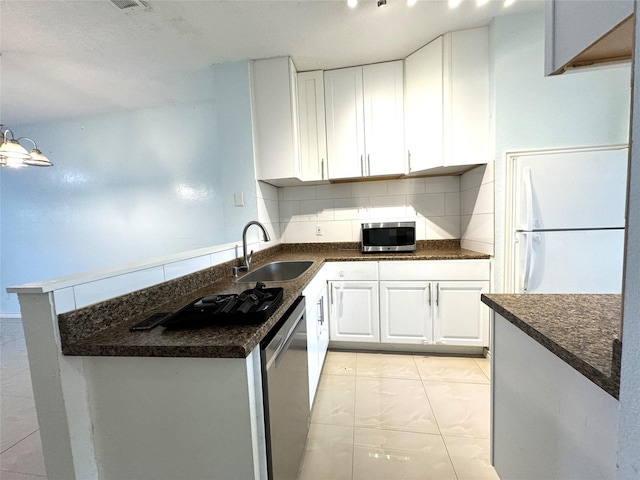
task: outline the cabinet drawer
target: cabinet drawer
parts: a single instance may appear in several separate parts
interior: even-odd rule
[[[481,260],[438,260],[400,261],[381,261],[379,265],[379,277],[381,281],[392,280],[439,280],[443,281],[452,280],[490,280],[490,267],[489,260]]]
[[[378,262],[364,261],[356,261],[352,262],[328,262],[325,264],[326,274],[327,281],[338,280],[378,280]]]

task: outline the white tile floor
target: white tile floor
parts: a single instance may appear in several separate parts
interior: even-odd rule
[[[312,414],[312,421],[300,480],[357,479],[438,479],[499,479],[489,462],[490,370],[488,359],[411,355],[328,352]]]
[[[2,318],[0,322],[0,476],[1,480],[42,480],[46,477],[38,424],[33,397],[29,367],[21,320]]]
[[[300,480],[367,479],[438,479],[499,479],[489,463],[489,363],[486,359],[409,355],[328,352],[314,407],[308,442]],[[0,319],[0,479],[5,480],[42,480],[46,478],[22,326],[20,319]]]

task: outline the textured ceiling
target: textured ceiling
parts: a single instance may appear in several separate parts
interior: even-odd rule
[[[518,0],[508,8],[499,0],[492,0],[478,7],[474,0],[465,0],[455,9],[450,9],[446,0],[420,0],[409,8],[404,0],[387,0],[387,6],[377,8],[375,1],[361,1],[357,8],[351,10],[344,0],[177,1],[148,0],[148,8],[121,10],[108,0],[39,1],[1,0],[0,5],[0,122],[11,125],[71,118],[130,109],[153,107],[209,98],[211,93],[209,69],[213,63],[286,55],[291,56],[298,70],[328,69],[404,58],[410,53],[444,32],[488,24],[494,16],[543,8],[544,0]]]

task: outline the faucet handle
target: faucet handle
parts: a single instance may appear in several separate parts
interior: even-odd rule
[[[251,263],[254,252],[252,249],[249,254],[247,256],[247,267],[249,267]]]

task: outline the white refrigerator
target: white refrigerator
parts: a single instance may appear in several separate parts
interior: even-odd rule
[[[567,151],[550,153],[536,152],[514,156],[514,182],[513,283],[516,293],[621,293],[622,283],[628,148],[617,148],[582,151]]]

